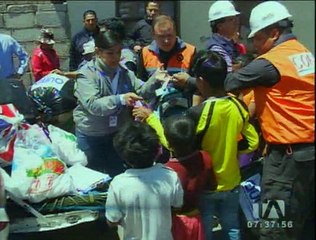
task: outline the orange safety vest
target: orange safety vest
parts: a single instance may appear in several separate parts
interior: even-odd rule
[[[187,73],[190,68],[193,58],[195,51],[195,47],[185,42],[185,46],[179,51],[173,54],[173,55],[169,60],[167,65],[167,69],[168,73],[172,75],[172,74],[177,73],[182,71]],[[163,65],[160,61],[159,59],[159,55],[155,52],[149,48],[150,45],[143,48],[143,60],[144,66],[150,77],[156,70],[156,69]]]
[[[274,47],[268,52],[257,58],[263,58],[271,62],[279,71],[281,78],[279,82],[272,87],[265,87],[261,86],[254,88],[256,106],[256,110],[260,124],[263,136],[267,143],[276,144],[313,143],[314,141],[315,107],[315,99],[314,84],[315,78],[314,57],[311,52],[296,40],[292,39],[284,42]]]

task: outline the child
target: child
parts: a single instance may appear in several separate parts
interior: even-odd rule
[[[167,118],[164,123],[164,133],[170,148],[176,158],[171,158],[165,165],[175,170],[179,176],[184,192],[184,202],[182,207],[180,210],[176,211],[173,217],[172,230],[174,240],[189,240],[193,239],[198,240],[204,240],[205,238],[200,215],[197,211],[200,193],[204,190],[212,190],[216,189],[216,181],[212,166],[211,160],[207,152],[196,150],[195,124],[194,121],[187,117],[176,115]]]
[[[153,129],[145,123],[138,122],[134,122],[129,125],[125,125],[115,136],[113,140],[114,147],[117,152],[130,168],[123,173],[116,176],[112,181],[108,193],[106,205],[106,217],[110,225],[122,225],[124,232],[124,239],[151,240],[172,240],[171,227],[171,207],[178,208],[182,206],[183,198],[183,191],[179,180],[175,172],[159,163],[152,165],[160,153],[160,148],[159,139],[154,129]]]
[[[227,72],[227,65],[224,59],[216,53],[211,51],[201,51],[197,53],[192,66],[192,71],[196,77],[196,85],[203,98],[206,99],[203,103],[189,109],[186,114],[196,122],[196,133],[198,136],[203,133],[200,149],[204,150],[209,153],[212,158],[215,174],[218,185],[215,191],[207,191],[203,192],[199,206],[206,235],[206,239],[212,239],[212,232],[213,216],[219,217],[225,238],[229,239],[240,239],[239,210],[239,186],[241,179],[239,164],[237,157],[239,153],[245,153],[253,151],[258,147],[258,135],[253,127],[249,122],[249,114],[240,101],[234,97],[227,95],[224,89],[224,83]],[[156,116],[144,107],[133,108],[133,115],[153,126],[160,135],[162,126]],[[241,134],[243,137],[243,142],[237,142]]]

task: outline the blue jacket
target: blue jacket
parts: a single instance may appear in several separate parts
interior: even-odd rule
[[[206,45],[206,49],[211,50],[218,53],[219,54],[224,58],[227,63],[228,72],[232,72],[232,66],[233,62],[239,55],[239,53],[233,41],[226,38],[220,35],[221,34],[214,33],[211,38],[207,41]]]
[[[81,31],[74,35],[71,42],[70,51],[69,69],[70,71],[74,71],[78,69],[79,65],[84,59],[82,54],[84,50],[83,48],[83,44],[95,38],[95,37],[97,33],[89,32],[84,27]]]

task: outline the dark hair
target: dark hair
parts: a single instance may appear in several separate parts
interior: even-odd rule
[[[97,17],[97,15],[95,11],[93,10],[88,10],[83,13],[83,17],[84,21],[86,17],[88,15],[94,15],[96,19]]]
[[[153,0],[151,1],[149,1],[145,2],[145,6],[144,4],[145,9],[146,11],[146,9],[150,3],[152,3],[157,4],[160,9],[160,5],[157,1]]]
[[[110,31],[100,32],[98,33],[95,38],[95,46],[102,49],[108,49],[118,44],[122,44],[122,40],[121,39],[117,33],[109,30]]]
[[[227,64],[226,62],[218,53],[211,51],[200,50],[196,55],[194,59],[193,58],[192,71],[196,78],[201,77],[208,83],[210,87],[220,89],[224,88],[224,83],[227,73]]]
[[[226,20],[225,16],[224,18],[218,19],[210,22],[210,26],[212,30],[212,33],[217,33],[218,31],[217,25],[226,21]]]
[[[122,127],[114,137],[113,142],[114,147],[119,156],[134,168],[147,168],[152,166],[159,149],[160,145],[159,139],[157,134],[155,130],[145,123],[139,122],[133,122]]]
[[[283,19],[274,24],[270,25],[263,29],[264,32],[269,33],[272,29],[277,28],[280,32],[281,34],[285,34],[292,33],[292,29],[294,25],[293,22],[293,20],[287,19]]]
[[[167,118],[163,123],[165,136],[170,146],[174,151],[176,153],[177,157],[181,157],[183,155],[187,155],[188,151],[192,152],[194,148],[196,139],[196,127],[195,123],[192,119],[187,116],[181,115],[174,115]]]
[[[125,28],[125,24],[121,19],[116,17],[111,17],[113,18],[101,19],[98,24],[101,28],[102,26],[106,28],[106,30],[111,30],[115,32],[119,35],[121,39],[125,39],[125,33],[126,35]]]
[[[159,25],[163,25],[167,23],[171,23],[171,24],[176,32],[176,28],[174,20],[169,16],[165,15],[160,15],[153,19],[152,26],[153,33],[154,31],[155,26]]]

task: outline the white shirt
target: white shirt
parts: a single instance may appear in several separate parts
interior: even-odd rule
[[[157,164],[152,167],[144,169],[129,169],[114,178],[111,183],[108,193],[106,204],[106,218],[112,222],[117,222],[121,221],[122,226],[124,229],[124,240],[132,239],[143,240],[172,240],[171,227],[172,222],[171,217],[171,206],[176,207],[181,207],[183,202],[183,190],[176,173],[172,170],[163,166],[162,164]]]

